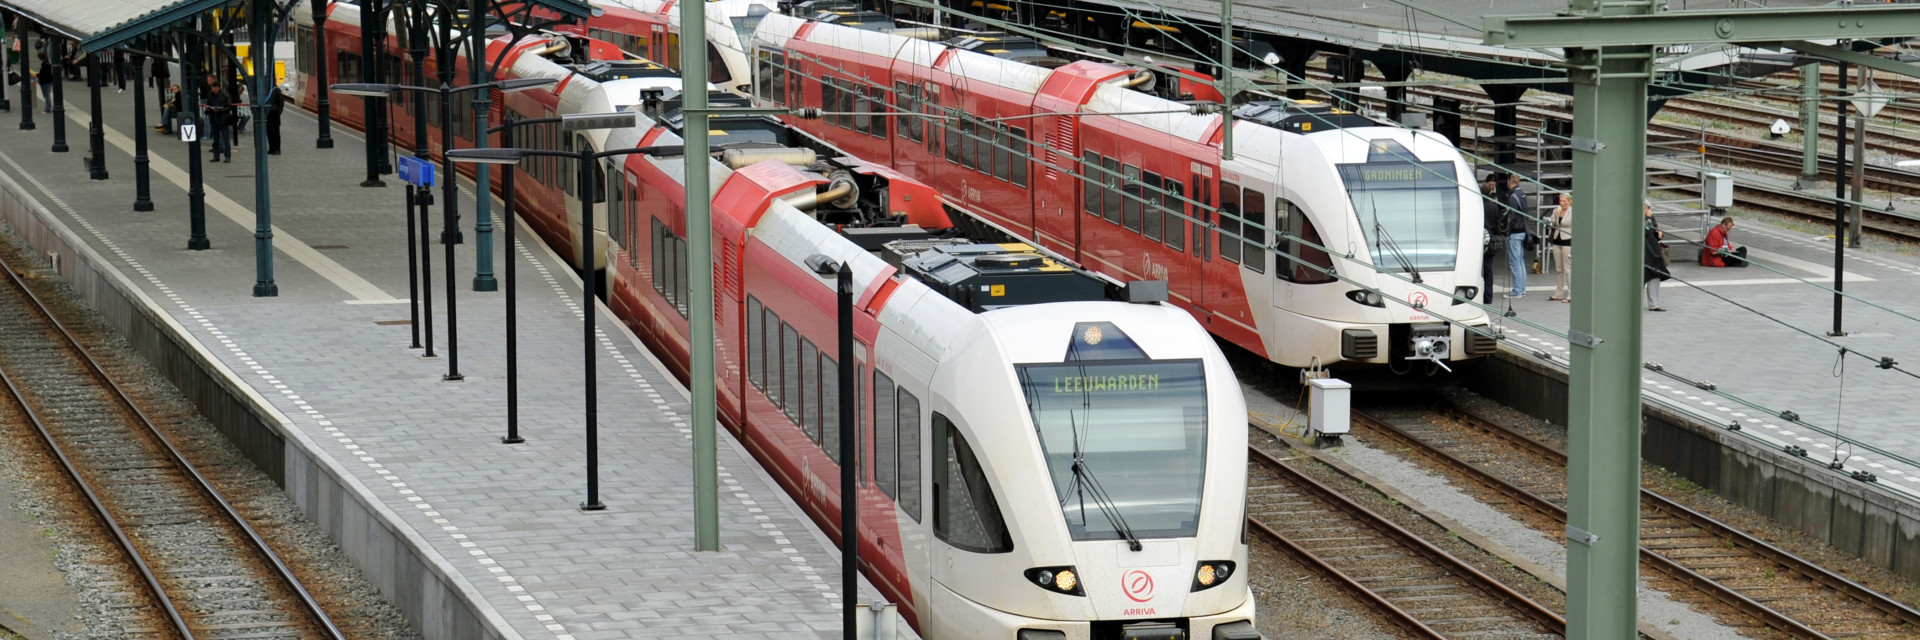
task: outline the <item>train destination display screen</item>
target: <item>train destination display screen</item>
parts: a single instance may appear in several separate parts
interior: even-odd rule
[[[1205,469],[1206,391],[1203,366],[1200,360],[1118,360],[1016,366],[1047,462],[1057,498],[1075,540],[1123,539],[1119,526],[1127,527],[1138,538],[1182,537],[1196,535]]]

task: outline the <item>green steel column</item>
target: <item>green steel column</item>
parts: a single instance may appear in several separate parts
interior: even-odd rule
[[[716,379],[714,337],[714,297],[711,228],[711,204],[708,118],[706,9],[704,1],[681,4],[683,102],[687,197],[686,201],[688,240],[691,249],[688,264],[692,302],[690,325],[690,379],[693,421],[696,551],[718,551],[719,541],[716,441]]]
[[[269,30],[276,5],[272,0],[256,0],[248,10],[252,40],[250,51],[253,58],[252,89],[250,95],[252,105],[254,129],[253,149],[255,158],[256,268],[257,279],[252,291],[253,297],[274,297],[278,294],[273,265],[273,238],[267,131],[267,107],[265,97],[272,91],[274,76],[272,51],[273,41]]]
[[[475,292],[489,292],[498,290],[498,281],[494,274],[493,235],[494,228],[491,217],[491,165],[482,163],[475,166],[480,197],[476,198],[474,230],[476,237],[476,267],[472,285]],[[472,8],[467,26],[469,79],[470,84],[478,85],[492,81],[491,71],[487,66],[487,38],[477,35],[485,32],[486,7],[482,4]],[[473,148],[485,148],[489,146],[487,130],[492,90],[476,90],[472,98],[473,124]],[[512,223],[508,221],[510,233]],[[510,255],[504,259],[512,260]]]
[[[1803,136],[1803,162],[1800,177],[1796,184],[1796,188],[1804,189],[1809,188],[1819,180],[1818,158],[1819,154],[1819,110],[1820,98],[1819,89],[1821,64],[1816,62],[1802,66],[1802,83],[1801,128]]]
[[[1640,436],[1641,426],[1639,370],[1641,359],[1643,215],[1647,89],[1652,51],[1651,47],[1611,47],[1568,51],[1574,92],[1574,193],[1576,210],[1591,213],[1577,217],[1575,233],[1586,249],[1573,256],[1575,301],[1572,307],[1568,479],[1568,638],[1572,640],[1633,640],[1636,636]]]

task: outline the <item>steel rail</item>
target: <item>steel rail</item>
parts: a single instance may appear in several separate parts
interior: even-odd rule
[[[24,281],[12,265],[0,258],[0,271],[4,271],[8,281],[24,295],[34,309],[57,331],[68,348],[85,366],[89,373],[107,389],[120,405],[137,417],[140,425],[162,445],[174,466],[193,479],[196,489],[218,506],[223,514],[244,533],[252,551],[266,561],[276,575],[299,599],[301,606],[330,640],[346,640],[344,635],[287,566],[249,523],[214,487],[126,393],[119,383],[106,374],[103,367]],[[176,621],[182,619],[170,600],[163,595],[161,601]],[[25,397],[8,382],[23,407],[27,406]],[[113,530],[125,541],[116,523]],[[141,560],[142,572],[152,577]],[[93,492],[88,488],[89,499],[95,498]],[[52,442],[50,432],[42,432]],[[62,453],[63,463],[70,464]],[[78,473],[70,466],[70,473]],[[194,638],[190,632],[185,637]]]
[[[1255,518],[1249,517],[1247,523],[1261,533],[1272,538],[1298,558],[1302,558],[1324,574],[1331,576],[1344,586],[1367,600],[1369,604],[1388,611],[1396,624],[1432,640],[1446,640],[1446,636],[1419,621],[1415,616],[1387,600],[1381,595],[1367,588],[1357,579],[1330,564],[1326,560]]]
[[[69,478],[80,488],[99,519],[110,531],[121,549],[136,568],[147,588],[163,609],[174,628],[183,638],[191,640],[194,636],[142,555],[135,548],[116,518],[112,516],[91,485],[86,480],[46,426],[38,413],[28,402],[23,392],[1,365],[0,380],[58,461]]]
[[[1665,514],[1687,522],[1705,531],[1730,538],[1739,546],[1787,569],[1898,618],[1905,623],[1920,627],[1920,609],[1907,605],[1727,524],[1676,502],[1650,489],[1641,488],[1641,497]],[[1471,423],[1474,427],[1516,443],[1559,461],[1564,467],[1567,459],[1564,451],[1534,439],[1468,409],[1454,405],[1442,409],[1449,415]]]
[[[1746,550],[1848,596],[1907,621],[1920,620],[1920,612],[1854,582],[1643,488],[1642,499],[1653,509],[1730,540]],[[1718,600],[1759,619],[1762,623],[1796,637],[1825,640],[1829,636],[1686,567],[1643,545],[1639,555],[1661,572],[1689,584]],[[1552,515],[1560,522],[1567,520],[1565,508],[1497,477],[1393,425],[1356,411],[1352,414],[1357,422],[1417,448],[1535,511]],[[1565,453],[1458,406],[1444,406],[1440,412],[1478,430],[1565,466]]]
[[[1286,465],[1271,455],[1251,445],[1248,450],[1252,459],[1279,472],[1290,480],[1335,505],[1341,512],[1357,517],[1371,526],[1451,570],[1468,582],[1476,584],[1489,595],[1508,602],[1527,616],[1542,624],[1555,633],[1562,635],[1566,634],[1566,621],[1562,616],[1527,597],[1411,532],[1321,483]],[[1351,586],[1365,590],[1365,587],[1349,579]],[[1403,615],[1408,615],[1396,607],[1392,607]]]

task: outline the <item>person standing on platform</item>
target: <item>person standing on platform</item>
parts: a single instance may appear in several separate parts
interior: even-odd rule
[[[1708,232],[1699,263],[1708,267],[1747,267],[1747,247],[1736,247],[1730,242],[1729,235],[1734,226],[1734,218],[1726,217]]]
[[[1504,237],[1502,210],[1497,191],[1499,173],[1490,173],[1481,180],[1481,187],[1483,211],[1483,258],[1481,271],[1483,304],[1491,304],[1494,291],[1493,262],[1501,245],[1498,240]]]
[[[1558,195],[1558,204],[1551,218],[1551,230],[1549,239],[1556,277],[1556,291],[1549,299],[1567,303],[1571,302],[1570,287],[1572,235],[1571,204],[1571,196],[1567,192]]]
[[[264,124],[268,141],[269,155],[279,155],[281,151],[281,132],[282,114],[287,100],[286,95],[289,89],[288,85],[279,85],[270,90],[267,105],[267,119]]]
[[[1527,210],[1527,196],[1520,183],[1520,176],[1516,173],[1509,173],[1507,179],[1508,190],[1503,199],[1507,256],[1512,282],[1507,298],[1521,298],[1525,295],[1527,283],[1526,245],[1528,220],[1525,214]]]
[[[233,108],[232,103],[222,90],[220,84],[216,82],[210,85],[210,93],[205,102],[207,126],[211,131],[212,144],[211,149],[212,162],[231,162],[231,119]]]
[[[130,70],[125,52],[117,49],[113,54],[112,61],[117,89],[115,93],[125,93],[127,89],[127,81]]]
[[[56,77],[52,69],[48,55],[43,51],[38,54],[40,66],[36,72],[34,80],[39,88],[43,113],[50,113],[52,102],[52,90]]]
[[[1645,289],[1648,311],[1658,312],[1666,311],[1660,305],[1660,282],[1670,278],[1669,267],[1661,241],[1665,233],[1660,230],[1651,210],[1651,205],[1648,201],[1645,205],[1644,258],[1644,271]]]

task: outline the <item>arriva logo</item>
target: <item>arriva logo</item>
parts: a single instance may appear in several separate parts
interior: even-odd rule
[[[1137,569],[1126,572],[1122,578],[1122,588],[1126,595],[1131,599],[1137,602],[1147,602],[1152,598],[1154,590],[1154,583],[1152,578],[1147,572]]]

